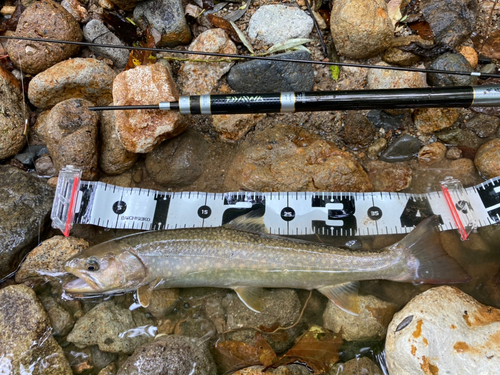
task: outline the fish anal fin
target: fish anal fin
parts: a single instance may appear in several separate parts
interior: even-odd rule
[[[146,308],[147,307],[148,307],[150,302],[151,296],[154,290],[158,285],[161,281],[161,277],[159,277],[149,284],[144,285],[138,288],[137,291],[137,298],[142,307]]]
[[[359,315],[358,293],[360,284],[359,285],[359,281],[353,281],[334,285],[326,286],[317,289],[338,307],[344,311],[350,314],[355,315]]]
[[[260,313],[262,309],[263,288],[255,287],[234,287],[233,289],[237,294],[241,301],[250,309],[255,312]]]

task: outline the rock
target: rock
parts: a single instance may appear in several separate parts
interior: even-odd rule
[[[361,112],[355,111],[351,111],[347,113],[344,123],[343,139],[351,148],[355,150],[368,147],[373,140],[377,132],[375,126]]]
[[[410,160],[419,152],[421,144],[418,139],[407,134],[404,134],[393,141],[385,151],[381,155],[379,159],[380,161],[391,162],[398,162]]]
[[[382,57],[383,61],[391,65],[410,66],[415,64],[420,61],[420,57],[410,52],[405,52],[400,49],[395,47],[391,47],[384,52]]]
[[[256,60],[249,61],[237,64],[231,68],[227,77],[229,86],[238,92],[249,93],[283,92],[290,91],[300,92],[301,91],[311,91],[315,82],[315,78],[313,68],[311,64],[303,64],[291,62]],[[275,55],[273,57],[285,59],[307,60],[311,60],[310,55],[307,51],[296,51]]]
[[[446,53],[439,56],[430,64],[429,69],[453,71],[465,71],[470,72],[473,70],[470,64],[462,54]],[[474,77],[467,75],[453,75],[442,73],[429,73],[427,76],[427,82],[432,86],[469,86],[475,83],[476,79]]]
[[[383,373],[377,365],[373,361],[366,357],[361,357],[359,358],[355,358],[344,363],[339,364],[335,364],[328,374],[332,375],[383,375]]]
[[[497,138],[490,141],[481,146],[477,152],[474,161],[475,166],[483,178],[488,179],[498,176],[500,176],[500,139]]]
[[[388,325],[397,309],[395,304],[389,303],[370,295],[358,297],[359,308],[360,312],[358,316],[353,315],[342,310],[329,301],[326,309],[323,315],[324,327],[332,330],[337,333],[342,330],[342,339],[349,341],[365,341],[375,339],[383,340],[386,334]]]
[[[150,313],[157,319],[161,319],[165,318],[166,314],[172,312],[176,305],[178,298],[178,289],[161,289],[159,290],[154,290],[149,300],[149,304],[146,309]]]
[[[133,375],[137,374],[150,375],[171,374],[186,375],[190,374],[195,375],[211,375],[217,373],[215,365],[207,346],[206,342],[196,338],[176,335],[161,335],[154,341],[138,348],[131,357],[126,360],[118,370],[117,375]]]
[[[414,118],[414,122],[418,129],[422,133],[429,133],[437,131],[451,127],[453,125],[460,115],[459,109],[451,108],[424,108],[420,109],[416,109],[413,116]]]
[[[415,297],[399,312],[395,315],[388,329],[387,338],[385,348],[387,365],[390,375],[437,374],[484,374],[495,373],[500,365],[500,357],[497,352],[496,338],[500,335],[500,310],[483,305],[456,288],[448,286],[441,286],[427,291]]]
[[[105,26],[104,23],[97,19],[91,19],[83,28],[83,36],[87,42],[98,44],[108,44],[121,46],[125,45],[122,41]],[[125,49],[110,48],[102,47],[95,47],[89,47],[92,52],[100,56],[110,59],[117,68],[124,68],[128,62],[129,56],[129,51]]]
[[[98,375],[115,375],[116,373],[116,367],[115,363],[112,363],[108,365],[99,372]]]
[[[301,365],[297,364],[292,364],[290,365],[280,366],[274,369],[272,368],[267,368],[263,366],[251,366],[237,371],[232,374],[235,375],[310,375],[311,373],[306,366]]]
[[[82,33],[78,23],[69,12],[59,4],[50,0],[44,0],[35,2],[26,9],[22,14],[17,25],[15,36],[20,37],[41,38],[74,41],[78,42],[82,41]],[[79,46],[67,44],[37,42],[22,40],[9,40],[6,44],[6,50],[13,64],[19,69],[26,73],[32,74],[36,74],[76,54],[79,50]]]
[[[47,225],[55,191],[38,178],[13,167],[0,165],[0,279],[15,270],[23,258],[37,243],[39,237]]]
[[[290,39],[299,38],[307,38],[312,31],[313,27],[313,20],[305,12],[298,8],[294,7],[290,7],[283,5],[265,5],[259,7],[255,13],[251,17],[247,31],[248,35],[251,39],[258,39],[269,45],[283,43]]]
[[[318,137],[298,128],[281,126],[256,133],[254,139],[246,139],[227,174],[225,181],[225,188],[231,191],[240,189],[254,191],[371,191],[373,187],[366,173],[354,157],[349,153],[340,150]]]
[[[460,46],[462,47],[458,48],[458,52],[464,56],[474,70],[477,67],[479,58],[477,53],[474,48],[467,46]]]
[[[124,147],[121,142],[118,135],[115,123],[115,111],[103,111],[101,117],[100,134],[101,144],[99,162],[100,167],[106,174],[111,175],[121,174],[132,167],[140,155],[127,151]]]
[[[67,337],[67,341],[74,343],[76,346],[82,348],[91,345],[98,345],[99,349],[106,352],[131,354],[139,346],[151,340],[151,338],[146,330],[136,330],[137,327],[150,324],[144,315],[118,306],[112,301],[106,301],[96,306],[77,321],[72,331]]]
[[[366,115],[367,119],[371,122],[378,128],[382,128],[387,131],[397,129],[403,128],[404,121],[406,116],[403,114],[396,115],[392,115],[384,111],[378,110],[372,110]]]
[[[125,11],[133,11],[137,4],[138,2],[139,4],[140,0],[111,0],[111,4],[112,3],[116,5]]]
[[[290,326],[296,322],[300,315],[301,305],[296,292],[291,289],[265,289],[262,301],[262,309],[260,314],[250,310],[233,292],[223,300],[223,305],[227,305],[226,310],[226,330],[244,327],[258,327],[262,325],[266,327],[270,327],[277,323],[283,327]],[[288,349],[292,346],[295,339],[299,333],[295,327],[286,331],[287,335],[284,337],[278,337],[275,335],[263,335],[275,352],[282,352]],[[255,331],[251,329],[246,330],[240,330],[227,334],[227,340],[234,341],[240,341],[251,345],[255,345]]]
[[[22,150],[26,142],[26,136],[24,135],[25,125],[25,115],[28,119],[30,115],[29,108],[23,104],[23,96],[20,83],[11,73],[0,65],[0,96],[2,99],[0,105],[0,160],[13,156]]]
[[[470,186],[477,183],[476,180],[477,173],[476,169],[472,160],[465,158],[459,158],[461,159],[454,160],[450,163],[449,170],[446,172],[453,177],[461,181],[464,186]]]
[[[34,145],[32,146],[28,146],[23,152],[18,154],[13,157],[24,165],[29,168],[33,168],[35,163],[34,164],[35,160],[43,155],[50,153],[45,145]]]
[[[73,374],[60,346],[52,336],[50,320],[41,304],[32,289],[24,285],[13,285],[0,290],[0,329],[2,333],[0,337],[0,355],[3,372],[7,374],[20,374],[27,373],[36,375],[40,374],[53,375],[65,374],[69,375]]]
[[[375,191],[390,192],[396,192],[407,188],[410,184],[412,180],[412,172],[411,168],[403,164],[392,163],[388,163],[381,161],[371,161],[364,165]]]
[[[455,147],[450,147],[447,151],[445,155],[447,159],[454,160],[458,159],[462,157],[462,152],[459,148]]]
[[[90,246],[88,242],[82,239],[71,237],[66,237],[59,235],[50,238],[44,241],[38,246],[31,251],[21,265],[19,270],[16,274],[15,279],[17,283],[21,283],[30,278],[43,277],[60,277],[66,273],[63,267],[68,259],[79,254],[83,250]]]
[[[367,76],[368,81],[367,88],[370,89],[383,89],[406,88],[420,88],[426,86],[425,77],[423,74],[416,72],[400,71],[396,70],[374,69],[370,69]],[[379,63],[378,66],[390,66],[387,64],[383,63]]]
[[[31,103],[39,108],[49,108],[62,101],[72,98],[80,98],[88,100],[99,106],[105,106],[113,100],[111,89],[113,80],[116,74],[108,65],[95,59],[87,58],[74,58],[57,64],[34,77],[30,82],[28,92],[28,96]]]
[[[494,135],[500,125],[500,118],[494,116],[490,116],[482,114],[475,114],[470,120],[465,123],[466,127],[474,132],[478,137],[485,138],[489,137]]]
[[[82,170],[82,180],[97,180],[98,174],[98,152],[97,147],[98,125],[100,117],[98,113],[89,110],[88,107],[95,105],[84,99],[68,99],[56,105],[50,112],[42,128],[43,135],[55,166],[58,172],[67,165],[72,165]]]
[[[229,142],[234,142],[238,141],[246,135],[255,125],[257,116],[252,114],[235,114],[231,115],[213,115],[212,120],[213,126],[215,131],[219,133],[222,140]]]
[[[206,151],[206,142],[203,136],[195,130],[188,130],[184,134],[164,143],[148,154],[147,154],[145,163],[148,171],[152,178],[158,183],[164,186],[175,187],[179,187],[188,185],[194,182],[203,172],[205,163]]]
[[[344,56],[355,59],[362,59],[377,55],[390,47],[393,37],[393,25],[387,13],[387,8],[384,0],[336,0],[333,5],[331,12],[330,24],[332,37],[338,52]]]
[[[442,160],[445,156],[446,151],[446,147],[443,143],[439,142],[434,142],[425,146],[419,151],[418,158],[420,164],[425,165],[431,165]]]
[[[459,128],[451,128],[449,129],[445,129],[441,131],[435,133],[438,139],[444,142],[445,144],[454,146],[458,146],[463,144],[465,140],[465,136],[463,131]]]
[[[430,27],[435,35],[435,42],[454,47],[456,47],[463,43],[470,35],[474,27],[476,21],[478,9],[476,0],[422,0],[420,8],[425,20],[430,24]]]
[[[377,138],[370,146],[367,150],[367,153],[368,157],[375,160],[386,147],[387,145],[387,140],[384,138]]]
[[[183,132],[186,125],[178,112],[157,110],[138,110],[136,111],[116,111],[116,128],[121,142],[128,151],[135,153],[148,153],[158,144]],[[136,105],[175,101],[179,100],[179,94],[171,75],[165,66],[159,63],[151,65],[142,65],[130,70],[124,71],[117,76],[113,84],[114,106],[127,105]]]
[[[55,298],[48,296],[41,296],[40,300],[50,319],[51,325],[53,329],[53,336],[63,336],[69,333],[74,325],[74,321],[71,314],[59,304]]]
[[[62,6],[79,22],[84,23],[88,22],[89,18],[89,15],[87,9],[77,0],[64,0],[61,2],[61,6]]]
[[[180,44],[188,44],[192,37],[190,29],[185,19],[183,5],[181,0],[147,0],[139,3],[135,8],[133,13],[134,19],[139,21],[144,27],[148,25],[161,35],[161,39],[157,44],[158,47],[174,47]]]
[[[217,86],[219,79],[235,64],[232,61],[207,63],[203,62],[192,62],[188,61],[182,63],[177,80],[183,94],[192,95],[208,94]],[[223,29],[209,29],[201,34],[192,42],[188,48],[191,51],[198,51],[231,54],[237,54],[237,50],[235,44],[231,41],[226,33]],[[216,56],[204,56],[204,60],[219,60],[220,58]],[[200,55],[187,55],[187,59],[199,59]]]
[[[47,178],[48,177],[52,177],[57,175],[57,171],[50,156],[48,154],[44,154],[35,161],[35,169],[37,173],[39,176]]]

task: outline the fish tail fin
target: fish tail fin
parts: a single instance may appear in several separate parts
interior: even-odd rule
[[[415,284],[427,283],[432,284],[465,283],[472,279],[457,261],[447,254],[441,243],[438,229],[439,221],[438,216],[434,215],[422,221],[417,227],[398,243],[394,246],[402,252],[407,262],[408,269],[397,281],[413,282]]]

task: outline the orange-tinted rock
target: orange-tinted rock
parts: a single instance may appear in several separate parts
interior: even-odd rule
[[[477,152],[474,161],[474,163],[479,172],[484,178],[489,179],[500,175],[500,139],[497,138],[490,141],[481,146]]]
[[[392,192],[400,191],[406,188],[410,185],[412,178],[412,169],[403,163],[389,163],[381,161],[370,161],[365,166],[375,191]]]
[[[446,147],[443,143],[439,142],[433,142],[421,148],[418,155],[418,159],[420,164],[427,165],[431,165],[442,160],[446,153]]]
[[[429,133],[437,131],[451,127],[458,118],[460,113],[457,109],[451,108],[426,108],[422,109],[416,109],[414,113],[414,120],[415,124],[420,132],[425,133]]]
[[[235,142],[239,140],[245,136],[245,134],[255,126],[256,118],[258,116],[251,114],[239,114],[235,115],[216,115],[212,116],[213,126],[215,131],[219,133],[222,140],[229,142]]]

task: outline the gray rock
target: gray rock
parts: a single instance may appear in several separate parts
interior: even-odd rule
[[[465,124],[467,128],[473,131],[477,136],[482,138],[486,138],[495,134],[500,125],[500,118],[494,116],[490,116],[482,114],[477,114],[468,121]]]
[[[175,187],[185,186],[193,183],[202,174],[204,166],[205,158],[206,142],[203,136],[195,130],[189,130],[177,137],[165,142],[151,152],[147,154],[145,162],[148,172],[155,181],[164,186]]]
[[[352,359],[344,363],[336,364],[331,369],[328,374],[331,375],[383,375],[383,372],[381,370],[373,361],[366,357]]]
[[[25,166],[33,168],[35,160],[45,154],[50,153],[45,145],[34,145],[32,146],[28,146],[23,152],[18,154],[13,157],[20,162]]]
[[[4,277],[16,269],[22,259],[37,243],[39,236],[46,228],[53,202],[54,190],[38,178],[27,174],[16,168],[0,165],[0,278]]]
[[[312,65],[306,64],[259,60],[253,60],[238,64],[232,67],[227,77],[228,83],[234,90],[241,92],[265,92],[302,91],[311,91],[315,81]],[[305,51],[296,51],[294,52],[279,54],[274,57],[285,59],[310,60],[310,54]]]
[[[76,322],[75,326],[66,339],[81,348],[91,345],[98,345],[99,349],[106,352],[131,354],[139,346],[151,340],[151,337],[145,329],[136,328],[150,324],[143,314],[117,306],[113,301],[106,301],[96,306]]]
[[[250,38],[261,40],[270,45],[286,42],[287,40],[297,38],[307,38],[313,29],[313,22],[312,18],[299,8],[295,7],[290,7],[282,5],[265,5],[258,8],[256,12],[251,17],[247,31]]]
[[[161,40],[156,44],[160,47],[174,47],[180,44],[186,44],[190,42],[192,37],[189,27],[184,16],[184,10],[182,4],[182,0],[147,0],[139,3],[135,8],[133,14],[135,19],[144,25],[149,25],[161,34]]]
[[[99,44],[126,45],[115,35],[98,19],[91,19],[83,28],[83,35],[86,41],[89,42]],[[98,55],[108,58],[112,61],[117,68],[124,68],[128,62],[129,54],[128,50],[123,49],[99,47],[90,47],[91,51]]]
[[[465,139],[464,131],[462,129],[458,128],[454,128],[452,129],[446,129],[435,133],[438,139],[442,141],[447,145],[456,146],[462,145],[464,143]]]
[[[473,70],[470,64],[462,54],[447,53],[438,57],[430,64],[429,69],[456,71],[465,71],[470,72]],[[475,77],[459,75],[452,75],[440,73],[429,73],[427,76],[427,82],[432,86],[460,86],[471,85],[476,81]]]
[[[392,115],[384,111],[378,110],[371,110],[367,115],[367,119],[373,123],[377,128],[382,128],[387,131],[391,129],[398,129],[402,127],[405,118],[405,114],[396,115]]]
[[[125,361],[118,371],[116,375],[160,375],[165,374],[188,375],[212,375],[217,373],[214,361],[207,347],[206,342],[199,339],[176,335],[165,335],[159,337],[153,342],[137,348],[133,355]]]
[[[27,373],[35,375],[57,375],[62,374],[72,375],[73,373],[61,348],[52,335],[52,329],[50,325],[50,320],[41,304],[32,289],[21,284],[6,287],[0,290],[0,355],[2,372],[7,374],[22,374]]]
[[[50,319],[53,330],[53,336],[63,336],[69,333],[74,325],[74,321],[71,314],[62,306],[58,303],[56,299],[50,296],[41,296],[40,300],[44,307]]]
[[[379,160],[387,162],[398,162],[402,161],[411,160],[419,152],[421,145],[420,141],[418,139],[407,134],[404,134],[395,140],[380,156]]]

